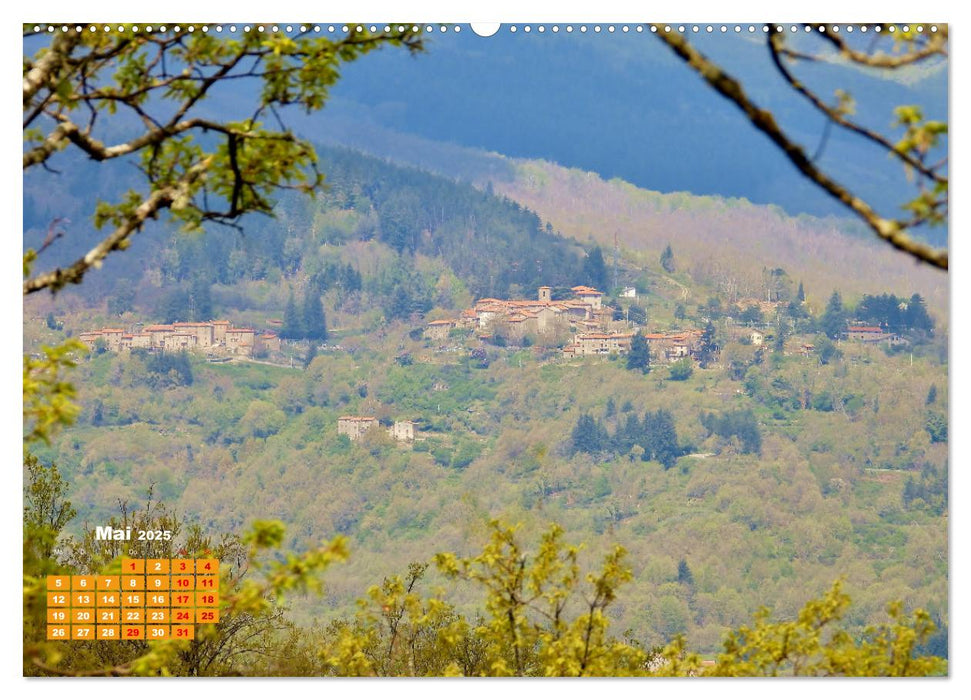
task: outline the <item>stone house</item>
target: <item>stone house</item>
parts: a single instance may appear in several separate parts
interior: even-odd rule
[[[252,355],[255,343],[255,330],[248,328],[231,328],[226,331],[225,336],[225,346],[227,351],[233,354],[248,355]]]
[[[626,332],[622,333],[577,333],[572,344],[568,345],[563,351],[570,356],[607,355],[612,353],[625,354],[629,351],[634,332]]]
[[[845,333],[846,340],[858,342],[866,344],[873,344],[883,342],[890,344],[896,344],[902,342],[901,338],[897,334],[888,332],[881,328],[876,326],[849,326]]]
[[[266,332],[256,336],[254,350],[256,352],[280,352],[281,348],[281,340],[277,334],[272,332]]]
[[[442,341],[446,340],[451,330],[457,327],[458,323],[457,319],[443,319],[429,322],[426,326],[425,333],[425,337],[433,340]]]
[[[343,416],[338,418],[338,435],[347,435],[352,442],[357,440],[370,430],[378,426],[378,419],[372,416],[368,417],[362,416]]]
[[[122,329],[106,328],[101,330],[101,335],[105,340],[110,351],[116,352],[121,351],[122,337],[126,332]]]
[[[181,322],[177,322],[172,324],[174,330],[178,333],[186,333],[194,335],[196,338],[195,346],[202,348],[206,348],[211,347],[214,343],[214,325],[209,323]]]
[[[403,441],[410,442],[414,441],[414,423],[408,419],[403,421],[395,421],[392,427],[388,429],[388,434],[396,441]]]
[[[198,339],[193,333],[183,333],[175,332],[167,334],[164,338],[162,346],[164,350],[172,350],[176,351],[189,350],[198,346]]]
[[[213,342],[220,345],[225,344],[226,340],[226,333],[230,327],[230,322],[225,320],[212,321],[213,331]]]

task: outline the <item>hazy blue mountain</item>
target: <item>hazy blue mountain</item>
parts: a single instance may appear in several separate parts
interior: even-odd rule
[[[520,157],[541,158],[623,179],[648,189],[743,197],[758,203],[776,203],[791,213],[846,214],[839,205],[804,180],[780,152],[748,123],[736,107],[715,93],[651,34],[503,33],[487,39],[466,32],[434,36],[425,54],[414,58],[398,52],[381,52],[346,67],[328,109],[311,121],[316,137],[403,158],[402,134]],[[824,143],[819,162],[891,217],[912,191],[901,169],[888,162],[885,152],[835,131],[824,141],[824,120],[810,105],[787,89],[771,63],[762,34],[737,36],[732,34],[692,35],[695,45],[740,79],[753,99],[773,110],[781,123],[813,153]],[[857,120],[883,130],[892,122],[892,107],[901,104],[922,104],[930,117],[947,118],[947,66],[894,75],[895,80],[838,65],[801,63],[796,69],[800,77],[829,101],[837,88],[846,89],[857,101]],[[413,162],[432,165],[416,144],[412,148]]]

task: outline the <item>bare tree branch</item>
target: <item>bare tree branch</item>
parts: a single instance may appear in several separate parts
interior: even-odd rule
[[[907,223],[882,217],[860,198],[854,195],[814,165],[799,145],[792,141],[776,122],[772,113],[757,106],[746,94],[740,83],[690,45],[685,39],[675,32],[658,31],[657,36],[708,83],[711,87],[734,103],[746,116],[753,125],[769,137],[804,175],[857,214],[880,238],[917,259],[946,270],[948,266],[948,253],[915,240],[906,233]]]
[[[41,88],[50,83],[52,79],[67,62],[67,58],[76,45],[80,42],[80,34],[73,32],[60,33],[55,36],[47,53],[34,64],[29,65],[23,79],[23,105],[26,110],[31,99]]]
[[[841,36],[831,31],[827,25],[821,24],[807,24],[822,37],[839,49],[840,55],[858,64],[873,67],[894,69],[920,62],[934,56],[947,56],[946,48],[948,37],[947,26],[940,27],[938,32],[932,34],[924,48],[897,56],[885,54],[873,54],[852,49]]]
[[[908,153],[900,149],[880,134],[864,127],[846,118],[842,112],[827,105],[796,78],[792,74],[784,64],[781,57],[785,42],[784,34],[777,32],[769,32],[768,44],[774,65],[782,76],[791,87],[805,97],[820,111],[826,115],[830,123],[835,123],[879,145],[928,178],[943,184],[948,184],[948,178],[936,172]]]
[[[35,276],[25,281],[23,285],[24,296],[47,288],[53,292],[67,285],[80,283],[85,273],[93,267],[98,267],[110,252],[127,246],[127,239],[144,225],[146,221],[156,217],[161,210],[171,207],[174,203],[187,196],[193,184],[203,176],[211,163],[210,157],[189,169],[184,176],[171,186],[156,190],[147,198],[127,217],[125,221],[87,253],[65,269],[58,268],[52,271]]]

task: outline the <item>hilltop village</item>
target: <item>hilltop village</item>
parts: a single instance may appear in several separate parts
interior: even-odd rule
[[[571,340],[562,349],[563,356],[567,358],[595,355],[626,354],[630,349],[632,339],[636,332],[626,320],[614,320],[614,309],[603,304],[603,292],[591,287],[582,285],[571,288],[573,299],[552,300],[552,288],[547,286],[539,287],[536,299],[506,300],[491,298],[479,299],[472,308],[464,310],[458,319],[442,319],[428,323],[425,332],[427,338],[444,341],[453,329],[474,331],[484,338],[499,332],[510,340],[519,341],[531,334],[541,339],[550,339],[569,332]],[[702,334],[699,329],[686,329],[663,333],[643,334],[656,361],[673,361],[696,354]]]
[[[130,331],[118,328],[106,328],[79,333],[79,340],[93,348],[101,347],[112,352],[121,352],[136,349],[184,351],[202,351],[209,355],[224,354],[249,357],[265,352],[279,351],[281,346],[279,336],[271,331],[259,332],[251,328],[235,328],[226,319],[206,322],[181,322],[143,326],[138,324]]]

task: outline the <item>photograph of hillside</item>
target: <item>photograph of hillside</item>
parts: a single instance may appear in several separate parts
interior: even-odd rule
[[[505,24],[486,31],[469,25],[124,24],[23,26],[23,676],[42,677],[949,676],[949,517],[948,28],[946,24],[791,25]],[[151,576],[102,597],[102,587],[140,561],[158,563],[175,592],[177,561],[218,566],[218,579],[196,570],[186,613],[152,591]]]

